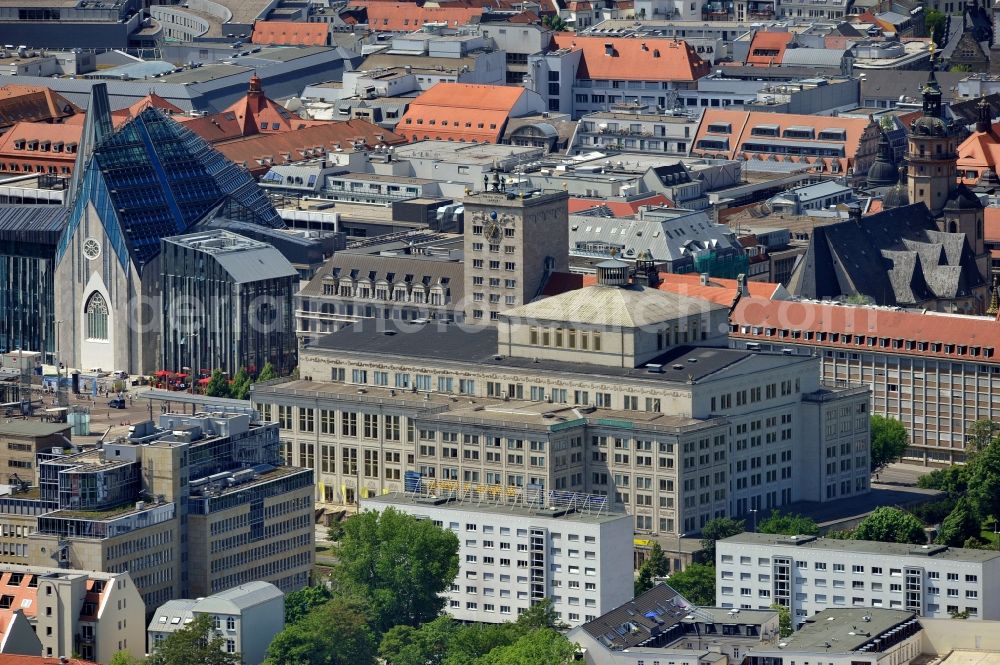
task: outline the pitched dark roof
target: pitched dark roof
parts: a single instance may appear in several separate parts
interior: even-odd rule
[[[681,628],[684,617],[688,615],[691,606],[677,591],[665,584],[658,584],[632,600],[581,626],[584,631],[607,647],[617,650],[630,648],[639,646],[658,637],[676,627]],[[684,631],[680,630],[678,636]]]
[[[964,295],[984,283],[964,234],[938,232],[936,223],[923,202],[891,209],[865,217],[859,223],[851,220],[815,228],[806,253],[796,267],[789,284],[789,291],[802,297],[822,299],[861,294],[869,296],[879,305],[911,305],[939,298],[951,298]]]
[[[27,242],[41,244],[51,244],[54,248],[68,220],[69,208],[59,205],[2,205],[0,209],[0,242]]]

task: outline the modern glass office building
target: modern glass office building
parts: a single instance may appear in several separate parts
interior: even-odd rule
[[[227,231],[214,229],[162,240],[163,368],[175,371],[188,367],[209,372],[218,369],[233,375],[242,367],[254,374],[270,361],[281,375],[295,367],[296,340],[292,308],[292,298],[298,283],[299,273],[284,256],[271,245]]]
[[[44,361],[53,362],[55,353],[54,278],[55,255],[58,239],[66,224],[68,210],[60,206],[0,206],[0,353],[18,349],[42,352]]]

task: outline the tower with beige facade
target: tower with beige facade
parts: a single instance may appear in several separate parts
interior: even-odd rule
[[[536,298],[552,272],[568,270],[568,196],[565,192],[545,193],[534,191],[512,192],[495,175],[490,190],[468,194],[464,200],[465,212],[465,308],[465,320],[477,323],[495,322],[503,310],[524,304]]]

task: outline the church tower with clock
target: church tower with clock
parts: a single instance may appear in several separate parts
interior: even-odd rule
[[[466,322],[488,324],[495,321],[500,311],[530,302],[539,296],[551,272],[568,272],[568,196],[565,192],[543,193],[536,191],[512,192],[495,177],[492,186],[481,192],[469,193],[464,200],[465,219],[464,240],[464,310]]]

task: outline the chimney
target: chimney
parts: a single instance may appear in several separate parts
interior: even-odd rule
[[[709,286],[710,278],[709,273],[700,273],[700,286]]]
[[[847,205],[848,218],[857,224],[861,223],[862,216],[861,209],[860,205],[855,202]]]
[[[738,274],[737,280],[738,292],[741,297],[745,296],[749,296],[748,281],[747,275],[744,273]]]

